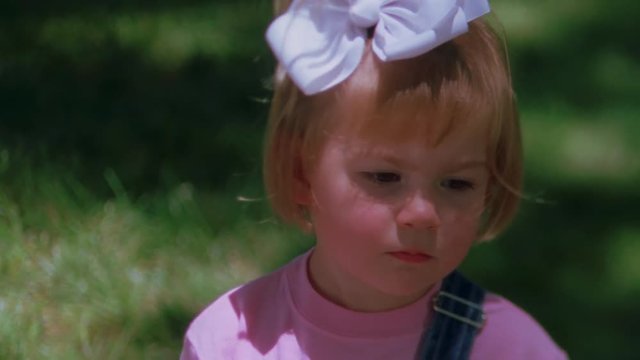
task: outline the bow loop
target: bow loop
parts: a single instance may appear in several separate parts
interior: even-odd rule
[[[378,22],[380,18],[380,7],[383,1],[384,0],[356,0],[354,4],[350,7],[349,12],[350,18],[353,23],[357,26],[366,29],[375,26]]]
[[[278,60],[293,81],[305,94],[310,95],[326,90],[343,81],[355,71],[362,57],[367,39],[367,29],[375,26],[372,45],[373,52],[383,61],[399,60],[421,55],[467,31],[469,22],[489,12],[488,0],[294,0],[289,9],[269,26],[266,35],[267,40]]]
[[[373,50],[380,59],[384,61],[397,60],[411,58],[423,54],[448,41],[468,31],[468,23],[490,11],[487,0],[398,0],[387,2],[381,9],[381,26],[376,29],[373,46]]]

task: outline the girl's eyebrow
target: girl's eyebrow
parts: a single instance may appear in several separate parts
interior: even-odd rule
[[[385,151],[375,151],[373,152],[363,152],[359,154],[362,158],[375,160],[379,161],[381,160],[385,162],[389,163],[394,166],[402,166],[406,165],[410,163],[407,159],[396,155],[391,152]]]
[[[352,154],[351,159],[354,160],[361,160],[369,162],[372,162],[372,164],[386,164],[392,167],[400,168],[408,166],[412,168],[417,167],[409,160],[391,153],[387,151],[357,151]]]
[[[409,166],[414,165],[412,161],[396,154],[392,151],[380,150],[364,150],[360,149],[353,152],[354,157],[359,158],[375,159],[387,162],[394,166]],[[484,157],[477,158],[473,157],[467,157],[457,160],[445,165],[448,169],[457,171],[460,170],[478,167],[486,168],[487,162]],[[415,164],[415,167],[419,167],[419,164]]]
[[[467,159],[463,159],[458,161],[454,161],[448,164],[447,163],[447,167],[455,170],[459,170],[478,167],[486,167],[488,162],[483,158],[469,158]],[[393,154],[380,154],[381,159],[390,163],[394,165],[410,165],[412,161],[397,156]]]
[[[487,164],[486,160],[483,158],[472,158],[470,159],[464,159],[459,161],[453,162],[449,165],[452,170],[460,170],[478,167],[486,168]]]

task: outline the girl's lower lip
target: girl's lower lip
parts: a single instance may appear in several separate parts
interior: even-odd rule
[[[389,255],[390,255],[401,261],[409,263],[423,263],[431,259],[432,257],[426,254],[422,253],[399,252],[390,252]]]

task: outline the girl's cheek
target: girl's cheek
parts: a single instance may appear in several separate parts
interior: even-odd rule
[[[483,186],[479,186],[472,189],[460,191],[455,191],[444,189],[441,192],[441,201],[458,212],[476,215],[480,215],[484,210],[486,199],[485,190]]]
[[[464,201],[459,201],[454,204],[449,204],[440,208],[440,214],[441,218],[445,223],[454,224],[471,228],[477,227],[485,210],[484,200],[481,198]]]

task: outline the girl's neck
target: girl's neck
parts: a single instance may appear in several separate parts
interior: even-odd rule
[[[321,249],[315,248],[309,258],[307,265],[307,272],[309,281],[315,290],[326,299],[340,306],[350,310],[361,312],[381,312],[393,310],[401,308],[411,304],[423,297],[431,288],[431,285],[416,293],[403,296],[384,293],[355,279],[342,269],[337,268],[327,261]]]

